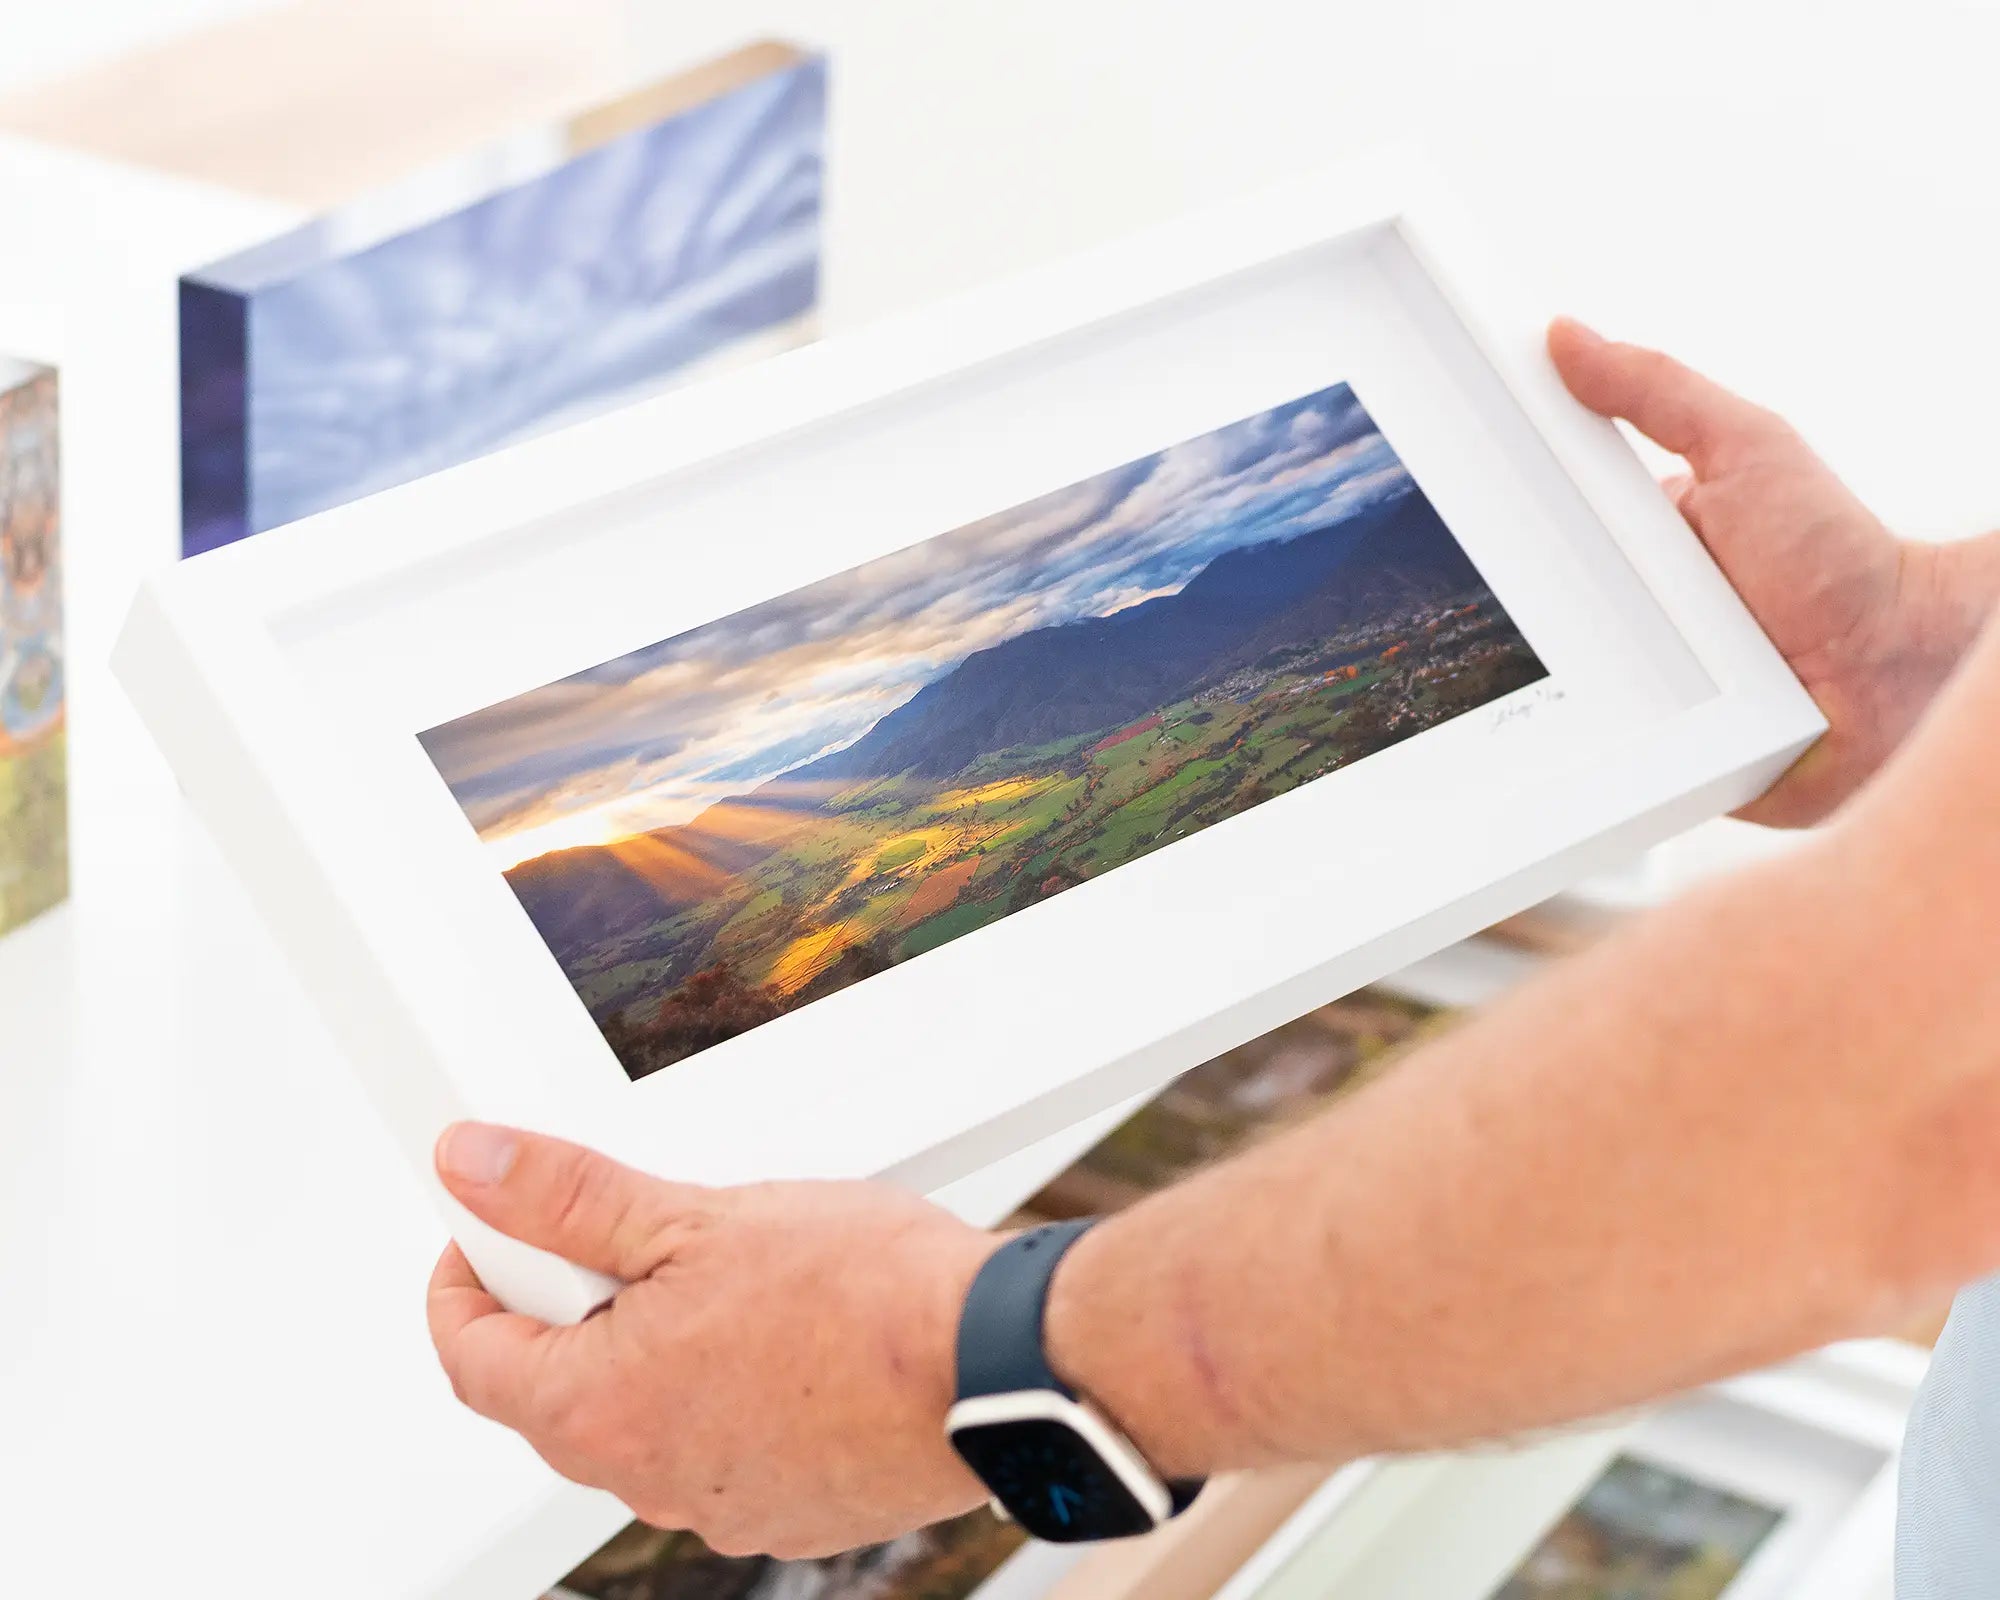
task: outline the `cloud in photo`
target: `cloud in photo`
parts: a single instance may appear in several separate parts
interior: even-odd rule
[[[483,838],[511,862],[566,844],[600,842],[689,820],[715,801],[745,792],[852,741],[971,654],[1032,629],[1106,615],[1175,592],[1224,552],[1317,529],[1411,486],[1406,471],[1349,387],[1339,384],[431,730],[422,742]]]

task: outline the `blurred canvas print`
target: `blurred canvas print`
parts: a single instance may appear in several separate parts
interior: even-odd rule
[[[1305,1120],[1388,1069],[1413,1047],[1453,1024],[1455,1013],[1373,987],[1305,1015],[1183,1074],[1028,1200],[1021,1221],[1059,1220],[1114,1212],[1236,1154],[1265,1137]]]
[[[1348,385],[1318,391],[422,734],[422,743],[630,1076],[659,1070],[1524,688],[1547,675],[1540,660]]]
[[[1783,1512],[1631,1456],[1618,1457],[1496,1592],[1491,1600],[1723,1600],[1752,1557],[1781,1523]]]
[[[67,767],[58,472],[57,376],[53,371],[0,359],[0,933],[13,928],[64,900],[68,891]]]
[[[641,395],[730,351],[800,336],[817,299],[828,75],[825,60],[771,41],[603,106],[467,155],[184,277],[180,285],[182,552],[190,556],[448,467]]]
[[[1026,1542],[1026,1534],[984,1508],[892,1541],[824,1559],[785,1562],[766,1557],[719,1557],[690,1532],[665,1532],[634,1522],[562,1581],[548,1600],[966,1600]]]

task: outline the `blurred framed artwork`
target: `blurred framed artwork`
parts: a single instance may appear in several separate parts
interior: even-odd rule
[[[440,1123],[462,1113],[548,1128],[692,1179],[873,1174],[932,1189],[1139,1094],[1756,792],[1823,728],[1815,708],[1626,444],[1569,400],[1539,351],[1539,318],[1516,307],[1420,164],[1391,157],[1327,173],[887,325],[712,378],[216,552],[148,584],[119,647],[119,672],[422,1169]],[[608,1286],[457,1220],[462,1243],[504,1299],[548,1315],[579,1316]]]
[[[55,370],[0,357],[0,934],[61,903],[68,891],[68,829],[57,381]]]
[[[1840,1347],[1690,1395],[1641,1419],[1577,1429],[1512,1448],[1387,1463],[1369,1477],[1343,1473],[1307,1501],[1219,1593],[1215,1600],[1597,1600],[1773,1600],[1792,1595],[1851,1600],[1886,1592],[1893,1556],[1895,1455],[1908,1403],[1923,1369],[1919,1352],[1887,1341]]]
[[[729,1557],[716,1555],[691,1533],[661,1531],[636,1522],[584,1562],[553,1591],[548,1600],[968,1600],[976,1593],[986,1595],[992,1579],[1029,1544],[1025,1533],[982,1509],[886,1543],[819,1560],[779,1561],[769,1557]]]

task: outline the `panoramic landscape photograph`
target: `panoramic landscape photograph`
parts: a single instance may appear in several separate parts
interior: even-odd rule
[[[422,744],[629,1075],[658,1071],[1545,678],[1544,666],[1349,386],[1340,384],[1284,404],[426,732]]]

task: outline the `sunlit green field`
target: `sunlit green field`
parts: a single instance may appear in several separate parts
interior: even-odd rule
[[[1373,661],[1344,673],[1270,671],[1234,695],[1212,692],[1168,705],[1135,723],[1043,745],[990,751],[942,783],[909,778],[871,779],[827,798],[775,836],[770,850],[705,900],[636,933],[603,942],[571,962],[569,976],[629,1066],[649,1071],[673,1058],[672,1031],[726,1015],[736,1031],[931,950],[1222,821],[1537,679],[1543,670],[1526,647],[1481,630],[1426,661],[1430,670]]]

